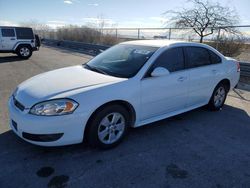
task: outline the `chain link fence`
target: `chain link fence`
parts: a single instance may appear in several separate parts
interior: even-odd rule
[[[195,34],[192,28],[178,28],[171,27],[167,28],[105,28],[101,29],[103,35],[111,35],[117,38],[124,39],[167,39],[195,41],[199,41],[199,35]],[[226,36],[235,35],[243,37],[247,40],[248,43],[250,43],[250,25],[241,25],[239,26],[235,26],[215,27],[213,30],[213,34],[206,37],[204,39],[209,41],[210,40],[214,40],[221,37],[222,36]],[[235,30],[233,33],[225,30],[233,29],[232,28]]]

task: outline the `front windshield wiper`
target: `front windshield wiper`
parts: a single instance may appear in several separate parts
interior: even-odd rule
[[[100,73],[107,75],[108,75],[106,72],[101,69],[100,69],[96,67],[91,66],[87,64],[86,64],[83,66],[90,70]]]

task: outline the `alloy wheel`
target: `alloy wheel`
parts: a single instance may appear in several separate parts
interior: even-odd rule
[[[117,112],[115,112],[109,114],[102,119],[98,127],[98,137],[101,142],[105,144],[112,144],[119,140],[123,134],[125,130],[125,119],[123,115]]]
[[[222,87],[219,87],[216,91],[214,95],[214,104],[216,107],[220,107],[223,103],[225,99],[226,93],[225,88],[221,86]]]

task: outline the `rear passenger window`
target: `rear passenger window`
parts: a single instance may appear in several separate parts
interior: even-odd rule
[[[2,36],[5,37],[15,37],[15,34],[14,29],[1,29],[2,33]]]
[[[161,54],[155,62],[153,66],[153,68],[159,67],[163,67],[167,69],[171,72],[182,70],[184,69],[184,61],[183,52],[182,48],[173,48],[168,50],[167,50]]]
[[[186,52],[188,60],[188,68],[191,68],[203,66],[211,64],[210,61],[210,55],[207,49],[200,47],[186,47]]]
[[[213,52],[209,50],[211,62],[212,64],[216,64],[221,63],[221,59],[218,55]]]
[[[34,39],[34,37],[33,32],[31,28],[16,28],[17,39]]]

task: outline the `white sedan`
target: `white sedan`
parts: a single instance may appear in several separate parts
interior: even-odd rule
[[[87,64],[59,69],[38,75],[20,84],[13,93],[9,100],[10,127],[21,138],[31,143],[43,146],[58,146],[79,143],[85,138],[92,146],[103,148],[109,148],[118,144],[125,136],[129,127],[137,127],[172,116],[206,105],[213,110],[219,110],[224,104],[228,91],[236,86],[239,80],[240,72],[239,63],[233,59],[227,58],[213,48],[203,44],[162,40],[142,40],[122,43],[112,47],[91,60]]]

